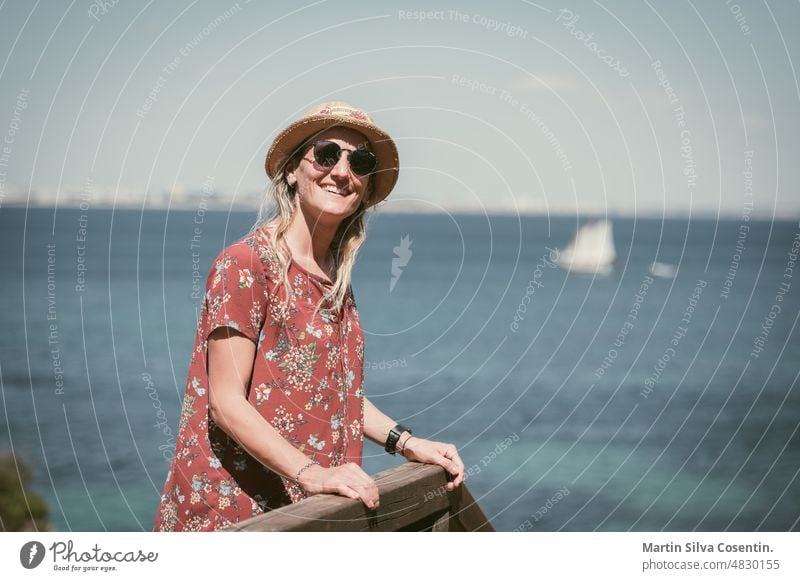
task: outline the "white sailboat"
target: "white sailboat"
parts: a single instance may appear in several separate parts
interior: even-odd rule
[[[652,276],[661,278],[670,279],[674,278],[676,271],[675,265],[658,262],[656,261],[650,265],[649,271]]]
[[[577,273],[606,275],[610,273],[616,257],[616,252],[613,237],[613,228],[612,223],[604,219],[591,222],[581,227],[577,232],[574,239],[565,249],[560,252],[556,263],[562,268],[568,271]]]

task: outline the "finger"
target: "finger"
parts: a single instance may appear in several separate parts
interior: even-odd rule
[[[358,494],[359,497],[367,508],[374,509],[378,507],[379,503],[379,498],[377,488],[367,487],[357,484],[351,486]]]
[[[360,498],[359,494],[356,491],[346,484],[342,483],[337,486],[336,489],[337,494],[356,500]]]
[[[443,465],[448,472],[453,476],[456,477],[460,475],[462,471],[462,469],[460,465],[454,461],[446,458]]]
[[[445,444],[441,453],[449,459],[453,459],[457,455],[457,451],[455,447],[451,444]]]
[[[452,445],[448,447],[446,456],[455,463],[462,469],[464,465],[463,462],[458,453],[457,449]]]
[[[376,508],[378,505],[379,494],[377,484],[357,465],[353,463],[347,463],[334,469],[337,473],[336,479],[338,483],[335,487],[337,492],[343,496],[357,500],[362,500],[368,508]]]
[[[452,475],[458,471],[455,472],[455,465],[449,459],[444,456],[440,456],[431,463],[433,463],[442,467],[448,474],[448,476]],[[446,490],[451,490],[454,488],[453,481],[448,479],[446,486]]]
[[[442,464],[449,473],[454,477],[452,481],[447,483],[447,490],[453,490],[456,486],[460,485],[463,480],[464,466],[463,462],[457,452],[455,446],[451,445],[446,445],[442,455],[448,460],[446,464]]]
[[[449,445],[444,454],[444,455],[456,465],[463,468],[463,463],[455,447]]]
[[[453,460],[456,464],[458,471],[458,473],[454,482],[456,486],[460,485],[463,481],[465,476],[465,465],[460,457],[456,451],[454,459]]]
[[[346,483],[353,488],[362,488],[374,492],[377,496],[378,487],[374,479],[363,471],[360,467],[354,466],[344,473],[342,475]]]

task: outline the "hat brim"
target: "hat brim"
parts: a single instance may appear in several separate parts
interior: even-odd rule
[[[368,205],[373,206],[386,198],[394,187],[399,176],[399,156],[395,143],[389,135],[372,124],[354,119],[345,119],[336,115],[316,115],[312,118],[302,118],[290,124],[276,136],[266,156],[265,167],[268,178],[273,179],[281,172],[288,159],[302,144],[310,139],[316,134],[333,127],[347,127],[357,131],[366,137],[378,161],[376,169],[372,175],[373,183],[373,191]]]

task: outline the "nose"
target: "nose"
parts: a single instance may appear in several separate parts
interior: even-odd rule
[[[331,169],[330,174],[337,179],[344,180],[349,178],[350,169],[349,166],[349,152],[342,150],[339,158],[336,163]]]

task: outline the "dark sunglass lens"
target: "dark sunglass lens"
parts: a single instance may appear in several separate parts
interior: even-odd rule
[[[349,159],[351,168],[356,175],[364,176],[370,174],[375,170],[377,163],[377,159],[373,153],[368,151],[359,149],[351,153]]]
[[[327,168],[333,167],[337,162],[341,153],[341,149],[338,144],[330,141],[320,141],[314,144],[314,153],[315,161],[321,166]]]

